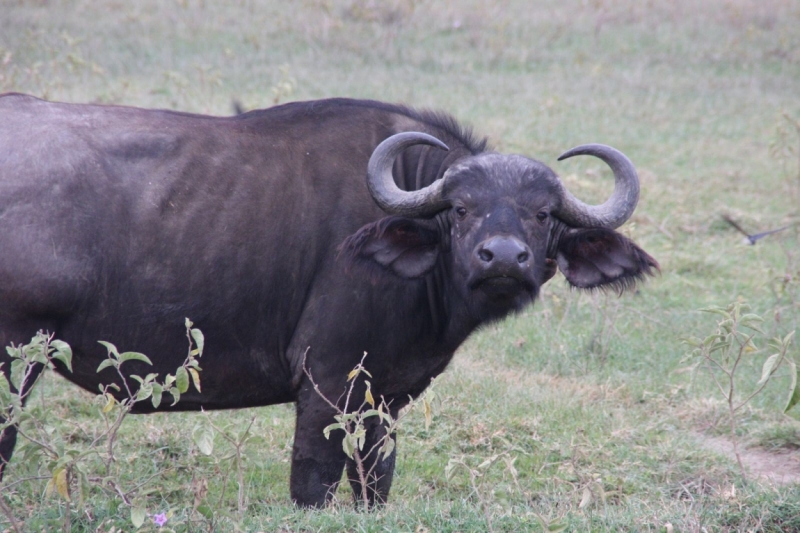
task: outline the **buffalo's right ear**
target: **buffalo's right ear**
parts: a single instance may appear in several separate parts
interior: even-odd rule
[[[421,220],[395,216],[391,216],[365,226],[345,240],[340,248],[340,255],[348,257],[352,263],[377,265],[386,269],[403,278],[415,278],[425,275],[433,268],[438,258],[440,239],[436,223],[431,220]]]
[[[558,267],[572,286],[585,289],[610,288],[621,292],[626,289],[632,288],[647,275],[654,275],[660,268],[657,261],[626,237],[612,230],[600,228],[569,229],[560,239],[557,254]]]

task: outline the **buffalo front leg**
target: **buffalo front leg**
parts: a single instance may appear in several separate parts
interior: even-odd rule
[[[335,433],[330,435],[330,440],[326,439],[323,433],[325,427],[335,422],[335,411],[306,381],[303,385],[297,401],[297,415],[291,466],[290,489],[292,499],[298,505],[304,507],[322,507],[331,499],[341,479],[346,457],[342,447],[341,441],[337,439]]]
[[[395,433],[389,434],[385,425],[381,423],[378,417],[369,417],[365,422],[366,435],[363,449],[354,453],[354,458],[347,458],[347,468],[348,480],[353,490],[355,502],[371,507],[386,503],[393,479],[396,455],[395,440]],[[391,451],[387,454],[388,449],[387,444],[391,447]],[[397,412],[391,415],[396,416]]]

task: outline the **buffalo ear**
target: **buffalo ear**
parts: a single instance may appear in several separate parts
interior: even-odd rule
[[[440,239],[435,221],[392,216],[367,225],[346,239],[340,248],[340,254],[347,256],[352,263],[370,264],[382,267],[403,278],[415,278],[428,274],[438,260]]]
[[[571,285],[580,288],[610,288],[619,292],[634,287],[637,281],[641,281],[645,275],[654,275],[660,268],[657,261],[628,239],[620,234],[611,230],[599,228],[572,229],[562,236],[558,245],[557,258],[558,267]]]

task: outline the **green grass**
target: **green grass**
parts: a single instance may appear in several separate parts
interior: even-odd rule
[[[170,525],[193,530],[246,531],[515,531],[541,529],[537,514],[578,531],[669,531],[787,531],[800,528],[800,488],[741,478],[734,461],[700,447],[698,434],[724,435],[727,430],[721,398],[706,374],[689,371],[681,338],[711,334],[715,322],[697,309],[744,299],[764,318],[769,336],[796,330],[800,316],[800,246],[797,226],[747,247],[719,215],[728,212],[754,231],[798,222],[800,199],[799,137],[784,115],[800,120],[800,6],[792,0],[624,1],[340,1],[55,1],[6,1],[0,16],[0,91],[26,92],[56,100],[115,103],[229,115],[235,98],[249,108],[271,106],[273,102],[336,96],[365,97],[447,110],[488,136],[497,150],[529,154],[552,165],[578,197],[600,202],[612,188],[602,163],[583,159],[556,164],[559,153],[582,142],[604,142],[625,151],[641,171],[643,198],[625,231],[662,264],[662,275],[624,297],[570,292],[560,276],[551,281],[535,308],[485,329],[468,341],[436,386],[438,398],[432,427],[426,429],[421,413],[411,413],[400,433],[397,474],[390,505],[371,514],[352,510],[348,490],[340,490],[335,505],[322,511],[299,511],[291,505],[287,488],[294,412],[288,405],[209,415],[218,423],[242,429],[254,418],[255,441],[244,449],[246,513],[238,515],[236,479],[228,455],[233,451],[218,437],[213,455],[202,456],[190,437],[202,414],[156,415],[126,419],[119,446],[121,480],[131,485],[155,475],[143,500],[151,514],[171,509]],[[2,494],[26,531],[60,530],[68,511],[74,531],[130,530],[127,504],[96,489],[70,505],[44,492],[45,480],[20,482]],[[789,381],[786,370],[739,417],[739,431],[745,445],[787,451],[800,446],[798,414],[781,415]],[[74,443],[94,431],[99,404],[59,378],[48,377],[34,400]],[[465,468],[444,475],[449,460],[460,461],[474,468],[497,454],[500,458],[472,485]],[[38,475],[20,452],[8,472],[7,483]],[[764,349],[745,361],[741,383],[758,380]],[[203,499],[213,511],[213,522],[192,510],[199,482],[209,488]],[[12,528],[0,514],[0,531]],[[800,360],[796,343],[790,355]]]

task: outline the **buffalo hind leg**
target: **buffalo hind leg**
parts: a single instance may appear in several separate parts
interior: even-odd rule
[[[37,330],[56,331],[55,322],[46,320],[31,321],[27,320],[17,321],[8,321],[2,320],[0,324],[0,371],[8,381],[11,393],[20,395],[24,405],[31,390],[44,368],[43,364],[35,363],[30,366],[18,390],[11,381],[11,364],[13,360],[5,349],[11,345],[23,345],[30,342]],[[11,459],[17,439],[18,429],[14,424],[0,431],[0,480],[2,480],[5,468]],[[0,415],[0,425],[6,421],[4,417]]]
[[[330,435],[330,439],[326,439],[323,433],[325,427],[335,422],[334,418],[335,412],[314,390],[306,381],[303,385],[297,401],[297,415],[291,466],[290,489],[292,500],[300,507],[322,507],[330,501],[341,479],[345,464],[346,457],[342,445],[335,432]]]
[[[366,496],[366,501],[369,507],[386,503],[393,479],[396,455],[396,448],[393,448],[390,454],[384,458],[385,454],[380,451],[387,439],[395,440],[395,434],[388,435],[384,425],[375,417],[370,417],[365,421],[366,429],[366,438],[359,462],[352,459],[347,458],[347,468],[348,480],[353,490],[354,498],[357,504],[363,504]],[[366,487],[363,486],[362,480],[366,481]],[[392,413],[394,417],[398,413]]]
[[[11,393],[20,395],[22,399],[22,405],[24,405],[29,392],[37,380],[45,365],[39,363],[31,365],[30,370],[25,379],[21,384],[19,390],[11,383],[10,372],[10,357],[2,357],[2,371],[9,383]],[[13,453],[17,438],[18,430],[16,425],[12,425],[7,427],[0,432],[0,481],[2,481],[6,465],[10,462]],[[0,424],[4,423],[7,419],[0,415]]]

